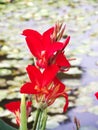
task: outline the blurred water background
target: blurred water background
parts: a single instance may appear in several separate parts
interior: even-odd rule
[[[71,39],[70,43],[67,47],[65,53],[68,58],[75,58],[77,59],[71,62],[71,69],[66,73],[60,76],[60,77],[65,85],[74,90],[69,93],[69,101],[70,101],[68,110],[66,113],[62,113],[62,108],[64,104],[64,100],[62,98],[57,100],[49,109],[49,116],[47,125],[47,129],[58,130],[73,130],[74,125],[73,120],[75,116],[80,120],[81,128],[80,130],[98,130],[98,101],[93,94],[98,90],[98,0],[39,0],[0,0],[0,117],[9,124],[10,124],[16,127],[14,117],[9,111],[5,110],[4,105],[7,102],[20,99],[20,95],[19,90],[21,86],[24,82],[28,81],[28,77],[26,73],[25,67],[29,64],[33,64],[33,58],[26,45],[24,37],[21,34],[23,30],[29,28],[37,30],[42,33],[43,32],[50,27],[54,25],[57,20],[62,21],[66,24],[66,29],[62,41],[67,35],[71,35]],[[31,129],[31,122],[33,122],[33,118],[31,116],[29,119],[29,126]],[[33,114],[35,113],[36,108],[32,108],[34,109]]]

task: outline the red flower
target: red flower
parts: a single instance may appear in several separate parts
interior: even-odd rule
[[[36,59],[35,66],[30,65],[27,67],[27,71],[30,79],[31,81],[24,84],[21,88],[20,92],[23,93],[30,94],[34,94],[36,98],[36,101],[39,102],[46,104],[46,106],[48,106],[52,104],[55,100],[57,98],[61,96],[65,97],[66,101],[64,108],[64,112],[68,106],[68,98],[67,93],[66,93],[64,84],[61,83],[56,77],[57,72],[60,70],[67,70],[70,68],[70,64],[64,54],[64,50],[68,43],[69,43],[70,37],[68,36],[65,40],[64,42],[57,42],[62,38],[65,27],[63,24],[56,23],[55,27],[53,27],[44,32],[42,35],[38,32],[34,30],[28,29],[27,29],[23,31],[23,35],[26,36],[26,41],[29,48],[31,52]]]
[[[19,101],[17,101],[13,102],[15,101],[11,102],[5,105],[6,109],[7,109],[13,113],[15,114],[16,118],[17,125],[20,125],[20,106],[21,102]],[[27,117],[28,117],[30,113],[30,109],[32,104],[29,100],[28,102],[26,102],[27,113]]]
[[[23,93],[34,94],[39,93],[43,91],[43,92],[47,92],[47,87],[53,80],[57,73],[59,69],[56,65],[52,65],[47,68],[42,72],[35,66],[29,65],[27,68],[27,70],[29,77],[31,81],[32,82],[27,82],[27,83],[23,85],[20,92]]]
[[[42,34],[42,35],[38,32],[34,30],[28,29],[27,29],[23,31],[23,35],[27,36],[26,37],[26,41],[29,48],[31,52],[37,59],[37,65],[39,65],[41,67],[46,67],[48,63],[49,59],[53,54],[54,56],[55,51],[56,53],[57,51],[62,49],[64,45],[61,43],[56,41],[54,42],[52,41],[51,36],[53,33],[54,29],[53,27],[49,29]]]
[[[27,70],[29,77],[31,81],[32,82],[29,82],[23,85],[20,91],[22,93],[31,94],[35,94],[37,102],[42,102],[47,105],[44,106],[46,107],[52,104],[56,99],[57,98],[61,96],[65,97],[66,101],[64,108],[64,112],[67,109],[68,105],[68,97],[66,93],[65,92],[65,86],[55,77],[57,72],[58,72],[59,68],[55,65],[50,66],[42,72],[40,72],[40,70],[34,66],[29,65],[27,68]]]
[[[98,100],[98,92],[96,92],[95,95]]]

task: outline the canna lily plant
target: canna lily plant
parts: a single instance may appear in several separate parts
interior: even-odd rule
[[[62,83],[57,76],[58,73],[62,73],[68,71],[70,67],[71,66],[69,61],[73,59],[67,59],[67,58],[64,53],[64,50],[68,44],[70,40],[70,36],[66,36],[68,37],[62,42],[60,41],[63,35],[65,28],[65,26],[61,23],[57,22],[54,27],[49,28],[49,29],[42,34],[41,34],[35,30],[29,29],[24,30],[22,33],[25,37],[26,42],[29,49],[32,54],[34,61],[33,65],[29,65],[26,67],[27,73],[29,77],[30,80],[22,85],[20,89],[21,97],[21,101],[12,102],[5,104],[5,108],[12,112],[15,116],[16,118],[16,122],[19,127],[19,130],[28,130],[27,124],[28,120],[28,117],[31,115],[33,103],[36,102],[36,106],[37,110],[36,117],[32,126],[32,130],[45,130],[46,128],[46,123],[48,118],[47,109],[48,107],[54,103],[56,99],[60,97],[64,97],[65,99],[65,104],[63,108],[63,112],[67,112],[66,111],[68,107],[68,96],[67,92],[68,90],[65,84]],[[16,129],[7,125],[7,129],[5,127],[5,130],[13,130],[17,130]]]

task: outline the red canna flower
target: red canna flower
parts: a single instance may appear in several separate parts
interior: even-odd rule
[[[95,95],[98,100],[98,92],[96,92]]]
[[[11,102],[7,104],[5,104],[5,108],[9,110],[10,111],[15,114],[16,118],[17,125],[19,126],[20,124],[20,106],[21,102],[19,101],[17,101],[13,102],[15,101]],[[28,101],[27,103],[26,101],[27,114],[27,118],[30,114],[30,111],[32,103],[33,102]]]
[[[64,42],[65,43],[59,42],[58,41],[61,37],[63,33],[65,28],[62,29],[61,32],[59,32],[61,28],[62,25],[58,25],[56,26],[51,28],[44,32],[42,35],[38,32],[34,30],[28,29],[27,29],[23,31],[23,35],[27,36],[26,37],[26,41],[29,48],[31,52],[37,59],[37,60],[36,64],[40,67],[45,68],[49,65],[53,64],[56,57],[57,60],[58,58],[58,53],[62,53],[64,50],[64,49],[67,45],[69,43],[70,37],[68,36]],[[59,66],[60,67],[60,63],[62,63],[62,61],[65,68],[68,67],[68,69],[70,65],[67,64],[70,64],[66,58],[65,56],[61,56],[63,57],[63,61],[59,59],[61,61],[55,63]],[[59,64],[58,64],[57,63],[59,63]]]
[[[37,65],[39,65],[39,66],[44,68],[45,67],[47,66],[49,59],[55,52],[62,49],[63,48],[63,44],[62,44],[59,42],[52,42],[51,37],[51,36],[53,32],[54,28],[53,27],[49,29],[42,34],[42,35],[38,32],[34,30],[28,29],[27,29],[23,31],[23,35],[27,36],[26,37],[26,41],[29,48],[31,52],[37,59]]]
[[[46,92],[47,94],[47,87],[53,80],[57,73],[59,69],[56,65],[52,65],[48,67],[42,72],[35,66],[29,65],[28,65],[27,70],[29,77],[31,81],[32,82],[27,82],[27,83],[23,85],[20,91],[22,93],[34,94],[42,92]]]
[[[52,104],[53,104],[56,99],[57,98],[61,96],[65,97],[66,101],[64,108],[64,110],[65,112],[68,106],[68,97],[66,92],[65,94],[65,88],[64,84],[63,84],[55,77],[59,69],[56,65],[53,65],[46,68],[48,69],[46,69],[42,72],[40,72],[40,70],[34,66],[29,65],[27,68],[27,70],[29,77],[31,81],[32,82],[29,82],[23,85],[20,91],[22,93],[31,94],[35,94],[36,100],[37,102],[41,102],[45,105],[43,106],[46,107]]]
[[[63,96],[66,100],[66,102],[64,107],[64,111],[67,109],[68,105],[68,96],[65,89],[65,85],[60,82],[56,77],[56,75],[59,70],[64,71],[66,68],[66,72],[70,67],[70,64],[65,55],[64,54],[64,50],[68,43],[69,43],[70,37],[70,36],[67,37],[64,42],[60,42],[58,41],[62,38],[64,30],[65,30],[65,25],[63,28],[63,24],[56,23],[55,27],[53,27],[44,32],[42,35],[38,32],[34,30],[28,29],[27,29],[23,31],[23,35],[26,36],[26,41],[29,48],[31,52],[36,59],[35,66],[34,65],[30,65],[27,67],[27,71],[30,79],[30,82],[25,83],[21,88],[20,92],[23,93],[30,94],[34,94],[36,98],[36,101],[41,103],[45,105],[43,106],[46,107],[54,103],[54,102],[58,97]]]

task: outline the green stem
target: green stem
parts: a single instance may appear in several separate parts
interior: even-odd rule
[[[34,123],[33,128],[32,130],[45,130],[46,126],[47,116],[47,112],[45,108],[45,110],[41,110],[40,107],[37,111],[36,118]]]
[[[26,106],[25,95],[23,93],[21,98],[21,102],[20,111],[21,109],[20,119],[21,123],[20,124],[20,130],[27,130],[27,119],[26,110]]]
[[[47,109],[46,111],[45,109],[43,118],[42,122],[42,126],[41,130],[45,130],[46,126],[47,118],[48,118],[47,113]]]
[[[41,109],[39,116],[37,124],[36,130],[40,130],[42,125],[42,117],[43,111]]]
[[[37,111],[36,118],[33,125],[33,129],[31,130],[36,130],[37,125],[39,117],[41,110],[42,109],[38,109]]]

